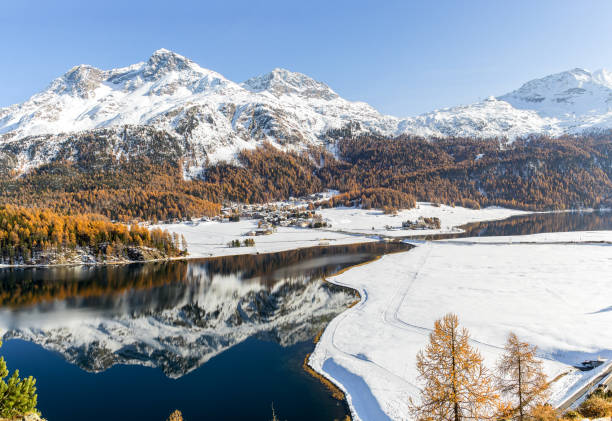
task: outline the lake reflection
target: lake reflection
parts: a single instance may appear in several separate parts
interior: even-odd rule
[[[531,234],[561,232],[582,231],[612,230],[612,212],[608,210],[582,212],[578,211],[519,215],[496,221],[485,221],[467,224],[460,227],[464,232],[459,233],[427,235],[423,236],[415,235],[410,237],[431,240],[487,236],[527,235]]]
[[[102,371],[115,364],[136,364],[160,367],[168,377],[180,377],[205,363],[213,356],[252,336],[267,338],[286,346],[310,339],[333,317],[355,299],[353,292],[321,281],[322,277],[349,265],[362,262],[382,253],[408,249],[404,244],[371,243],[359,245],[307,249],[264,255],[248,255],[202,260],[138,264],[120,266],[13,269],[0,269],[0,327],[6,332],[4,339],[17,338],[40,344],[46,348],[58,352],[69,361],[88,371]]]

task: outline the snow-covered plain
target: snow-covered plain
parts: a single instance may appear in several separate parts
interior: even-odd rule
[[[245,254],[270,253],[322,245],[340,245],[367,242],[375,239],[359,235],[332,232],[306,228],[280,227],[272,234],[253,237],[245,236],[248,232],[257,229],[258,220],[242,220],[238,222],[221,222],[213,221],[155,225],[159,228],[184,235],[188,245],[189,256],[194,258]],[[256,242],[254,247],[230,247],[226,244],[237,239],[241,241],[251,237]]]
[[[612,246],[596,244],[463,244],[427,242],[408,252],[385,256],[376,262],[350,270],[328,280],[360,290],[362,302],[333,320],[325,331],[310,359],[310,366],[335,382],[345,391],[355,420],[409,419],[407,404],[409,397],[417,398],[419,392],[415,361],[416,352],[425,347],[434,321],[449,312],[457,313],[461,323],[470,330],[474,345],[480,350],[489,366],[494,366],[509,332],[514,331],[520,338],[538,346],[547,375],[552,379],[561,374],[568,373],[553,384],[551,402],[558,405],[596,373],[578,372],[571,367],[584,359],[597,357],[612,358],[612,308],[609,301],[612,291],[609,277],[612,272]],[[562,235],[579,239],[581,233]]]
[[[374,241],[380,236],[402,236],[444,233],[461,231],[457,226],[472,222],[502,219],[515,215],[525,214],[523,211],[493,207],[477,210],[443,205],[435,206],[429,203],[418,203],[416,208],[403,211],[396,215],[385,215],[381,210],[368,210],[356,208],[341,208],[323,209],[316,212],[322,214],[323,218],[332,224],[331,228],[325,229],[296,228],[292,227],[278,227],[275,233],[263,236],[247,237],[247,232],[257,229],[258,220],[242,220],[238,222],[219,222],[215,221],[199,222],[186,222],[175,224],[163,224],[154,226],[185,236],[190,257],[205,257],[260,253],[268,253],[315,246],[322,244],[337,245]],[[401,223],[407,219],[416,220],[419,216],[430,217],[439,217],[441,221],[441,230],[387,230],[385,226],[401,227]],[[237,239],[242,241],[247,238],[253,238],[256,246],[235,248],[227,246],[228,242]]]
[[[369,210],[357,208],[339,208],[323,209],[319,211],[326,220],[332,224],[331,230],[356,233],[360,234],[394,236],[425,235],[458,232],[462,231],[456,227],[468,223],[504,219],[512,216],[526,214],[527,212],[518,210],[496,207],[489,207],[479,210],[443,205],[436,206],[426,202],[419,202],[415,208],[401,211],[396,215],[389,215],[380,210],[373,209]],[[438,217],[441,222],[441,229],[417,230],[387,229],[386,226],[401,228],[402,222],[408,220],[414,221],[421,217]]]
[[[457,242],[496,243],[588,243],[612,243],[612,231],[577,231],[573,232],[565,232],[543,233],[527,235],[480,237],[472,237],[456,239],[450,239],[446,241]]]

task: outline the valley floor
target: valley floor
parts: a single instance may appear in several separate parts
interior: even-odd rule
[[[214,221],[200,222],[186,222],[175,224],[162,224],[157,227],[185,236],[188,245],[189,257],[195,258],[244,254],[277,252],[326,244],[340,245],[378,240],[379,236],[402,236],[460,232],[457,226],[472,222],[503,219],[511,216],[525,214],[523,211],[494,207],[477,210],[443,205],[435,206],[429,203],[418,203],[416,208],[399,212],[397,215],[386,215],[382,211],[353,208],[334,208],[317,211],[331,224],[330,228],[316,229],[288,227],[278,227],[275,233],[263,236],[247,237],[247,232],[257,229],[258,220],[242,220],[238,222],[218,222]],[[441,229],[419,230],[400,230],[403,221],[417,219],[421,216],[426,217],[438,217],[441,222]],[[229,247],[227,243],[238,238],[241,242],[248,238],[254,238],[255,247]],[[389,230],[387,226],[396,228]]]
[[[324,245],[342,245],[376,241],[383,237],[397,237],[461,232],[458,226],[472,222],[496,220],[528,213],[523,211],[494,207],[478,210],[442,205],[436,206],[432,204],[419,202],[416,208],[402,211],[395,215],[388,215],[379,210],[354,208],[336,208],[317,210],[332,227],[318,229],[289,227],[278,227],[273,234],[251,237],[245,235],[250,231],[256,230],[259,220],[242,220],[238,222],[200,221],[197,220],[172,224],[162,224],[150,226],[150,228],[160,228],[185,237],[188,247],[188,258],[199,258],[247,254],[271,253]],[[86,253],[73,253],[70,256],[50,259],[34,265],[43,266],[92,264],[127,263],[134,261],[165,260],[165,256],[142,253],[144,257],[134,260],[124,259],[100,260]],[[440,229],[410,230],[401,229],[402,222],[407,220],[414,221],[421,217],[438,217],[442,223]],[[230,247],[227,243],[238,239],[241,243],[248,238],[255,240],[255,245],[250,247]],[[18,263],[10,266],[28,266]],[[7,267],[1,263],[0,267]]]
[[[435,205],[425,202],[418,202],[416,208],[400,211],[396,215],[385,214],[380,210],[373,209],[339,208],[323,209],[317,212],[322,214],[323,218],[332,224],[331,230],[348,232],[365,235],[381,235],[395,237],[401,237],[413,235],[429,235],[461,232],[458,226],[474,222],[498,220],[518,215],[528,214],[529,212],[498,207],[489,207],[477,210],[457,206],[453,207],[445,205]],[[440,219],[441,225],[440,229],[410,230],[400,229],[403,221],[415,221],[420,217],[436,217]]]
[[[474,345],[479,349],[489,367],[494,367],[509,332],[513,331],[522,339],[538,346],[549,379],[565,374],[552,385],[552,403],[559,406],[605,367],[583,373],[571,367],[585,360],[599,357],[612,359],[612,310],[609,299],[612,293],[609,277],[612,272],[612,245],[586,241],[612,241],[612,231],[593,233],[582,232],[509,237],[498,237],[422,243],[409,252],[387,255],[371,264],[352,269],[328,280],[359,290],[362,298],[360,303],[334,319],[325,331],[309,362],[314,369],[330,379],[345,391],[354,418],[363,420],[408,419],[408,398],[417,398],[419,392],[415,362],[416,353],[425,347],[434,321],[449,312],[454,312],[471,333]]]
[[[278,227],[275,232],[269,235],[265,235],[250,237],[245,234],[257,229],[258,220],[242,220],[238,222],[219,222],[215,221],[197,222],[185,222],[177,224],[165,224],[159,225],[160,228],[183,235],[187,241],[190,258],[197,258],[223,256],[243,254],[268,253],[278,252],[321,245],[341,245],[366,242],[377,240],[362,235],[333,232],[318,229],[287,227]],[[250,238],[255,241],[255,245],[250,247],[231,247],[227,244],[233,240],[243,241]]]

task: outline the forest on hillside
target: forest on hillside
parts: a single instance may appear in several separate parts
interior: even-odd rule
[[[185,240],[160,229],[149,229],[143,226],[114,223],[96,215],[63,215],[47,210],[19,207],[8,205],[0,205],[0,263],[9,264],[34,264],[45,254],[64,254],[68,251],[84,250],[100,261],[111,259],[140,260],[141,248],[148,248],[156,251],[155,255],[159,257],[181,256],[186,248]]]
[[[612,205],[612,133],[557,138],[534,136],[509,143],[504,139],[473,139],[469,138],[427,139],[409,137],[387,138],[372,136],[355,136],[338,132],[331,140],[336,156],[321,146],[300,152],[283,152],[268,144],[239,153],[236,163],[218,163],[207,168],[200,178],[186,180],[183,174],[183,157],[178,153],[164,155],[164,159],[155,156],[155,151],[127,160],[114,158],[103,141],[89,136],[72,159],[61,157],[48,164],[20,176],[6,173],[0,176],[0,203],[45,208],[64,214],[96,213],[113,220],[129,222],[140,220],[153,221],[217,215],[225,202],[256,203],[301,196],[333,188],[344,194],[328,204],[386,208],[406,208],[414,206],[414,200],[475,207],[495,205],[532,210],[605,207]]]

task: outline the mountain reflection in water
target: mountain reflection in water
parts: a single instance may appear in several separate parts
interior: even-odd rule
[[[379,254],[409,249],[405,244],[367,243],[367,244],[305,249],[264,255],[247,255],[201,260],[137,264],[119,266],[0,269],[0,323],[5,339],[18,338],[37,343],[50,350],[57,351],[69,361],[88,371],[102,371],[115,364],[137,364],[158,367],[169,377],[180,377],[203,364],[215,355],[252,336],[269,339],[286,346],[310,339],[355,298],[353,292],[322,281],[322,277],[350,265],[366,261]]]

